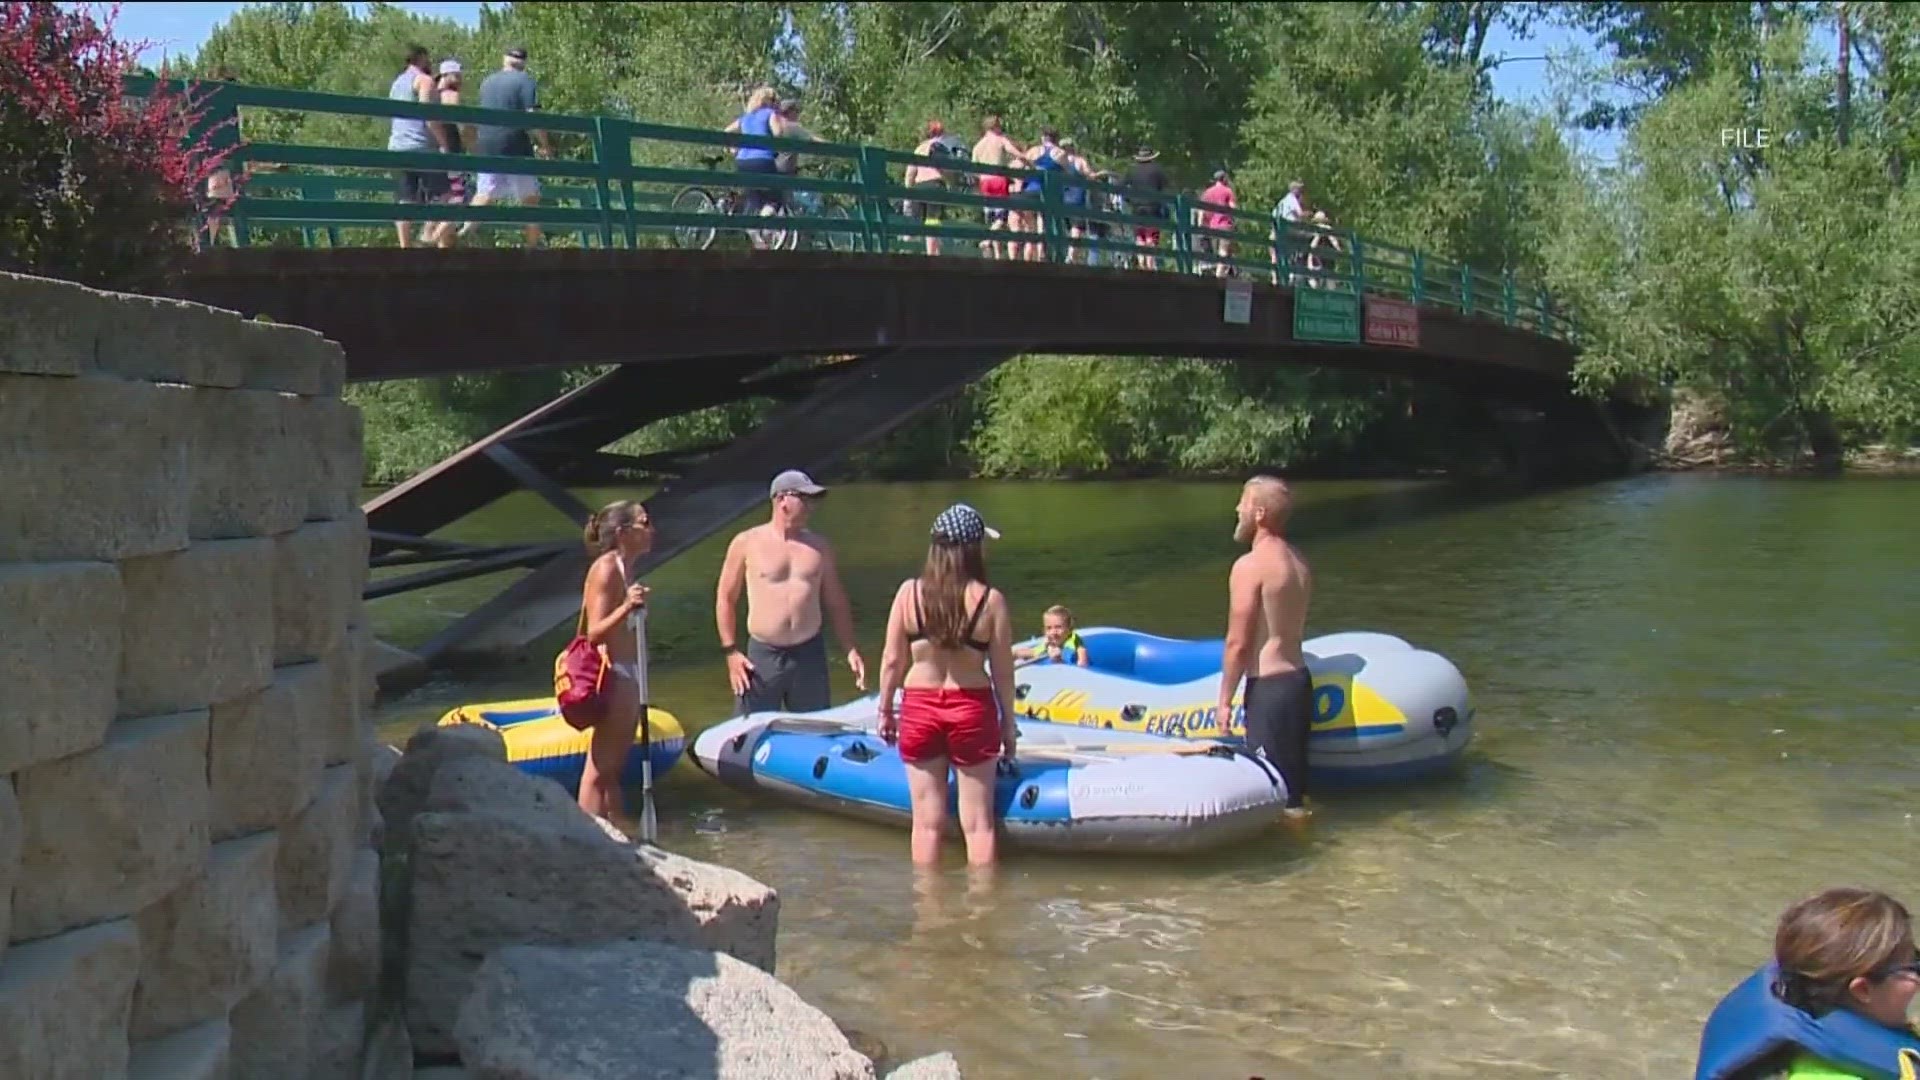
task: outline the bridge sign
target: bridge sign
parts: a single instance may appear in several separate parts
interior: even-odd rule
[[[1405,301],[1370,295],[1365,298],[1365,339],[1368,344],[1392,347],[1419,348],[1419,314],[1416,305]]]
[[[1352,294],[1338,291],[1301,287],[1295,289],[1293,296],[1294,323],[1292,336],[1297,340],[1358,344],[1361,339],[1359,298]]]
[[[1223,321],[1230,324],[1246,325],[1250,323],[1252,296],[1252,283],[1245,280],[1228,281],[1225,287]]]

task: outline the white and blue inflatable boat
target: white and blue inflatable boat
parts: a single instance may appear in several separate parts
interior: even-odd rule
[[[1473,712],[1464,676],[1447,658],[1386,633],[1344,632],[1308,639],[1302,646],[1314,686],[1315,714],[1309,734],[1309,765],[1314,786],[1339,786],[1404,781],[1438,771],[1457,760],[1471,741]],[[1202,738],[1237,743],[1244,740],[1244,710],[1237,692],[1231,729],[1223,731],[1213,718],[1224,649],[1223,639],[1173,639],[1113,626],[1078,631],[1088,654],[1088,666],[1045,660],[1021,664],[1016,671],[1016,710],[1025,716],[1054,723],[1183,738]],[[1037,648],[1041,638],[1017,644]]]
[[[1016,759],[999,770],[995,814],[1009,845],[1038,850],[1128,853],[1187,852],[1212,848],[1254,835],[1277,821],[1287,793],[1276,769],[1231,746],[1023,720]],[[802,714],[756,713],[719,722],[699,735],[690,754],[698,766],[730,786],[853,817],[906,827],[911,820],[906,771],[896,749],[877,736],[876,699],[870,696],[829,710]]]

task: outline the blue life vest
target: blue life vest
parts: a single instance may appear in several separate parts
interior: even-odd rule
[[[1842,1008],[1817,1018],[1782,1001],[1771,989],[1778,978],[1777,964],[1770,962],[1727,994],[1710,1015],[1703,1031],[1694,1080],[1737,1080],[1761,1074],[1746,1071],[1770,1066],[1783,1070],[1796,1051],[1808,1052],[1871,1080],[1900,1080],[1902,1051],[1920,1056],[1920,1034],[1892,1029]]]

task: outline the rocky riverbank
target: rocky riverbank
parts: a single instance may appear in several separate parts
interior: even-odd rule
[[[637,1076],[739,1080],[874,1080],[880,1070],[832,1020],[774,977],[779,893],[743,874],[636,843],[581,811],[564,788],[509,766],[497,731],[466,725],[422,729],[402,753],[387,748],[377,764],[382,936],[380,988],[363,1076],[370,1080],[622,1080]],[[959,1078],[958,1063],[944,1054],[899,1066],[888,1080]]]

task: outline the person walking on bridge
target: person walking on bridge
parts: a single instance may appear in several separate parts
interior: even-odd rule
[[[479,89],[479,106],[486,109],[531,113],[539,109],[536,80],[526,69],[527,51],[516,45],[505,52],[502,69],[487,76]],[[495,125],[477,126],[474,153],[487,156],[551,158],[551,147],[545,130]],[[537,206],[540,195],[539,177],[528,174],[480,173],[477,178],[477,191],[470,204],[476,208],[504,199],[528,207]],[[540,245],[542,230],[538,224],[528,224],[523,228],[527,247],[534,248]],[[464,237],[475,225],[469,221],[459,232]]]
[[[739,713],[775,710],[810,712],[830,707],[831,694],[822,623],[829,620],[860,691],[866,688],[866,670],[855,640],[850,603],[839,574],[834,552],[825,538],[806,528],[814,505],[828,491],[800,470],[788,470],[775,477],[770,487],[771,520],[737,534],[727,548],[718,584],[715,612],[719,635]],[[747,647],[738,646],[737,602],[743,583],[747,594]]]
[[[431,53],[424,45],[408,45],[403,70],[394,78],[389,89],[389,100],[420,104],[436,104],[439,98],[433,76]],[[389,151],[416,152],[447,151],[445,136],[439,125],[415,118],[395,116],[390,122]],[[443,200],[448,187],[446,173],[425,169],[400,169],[396,203],[429,205]],[[399,248],[413,247],[412,222],[399,219],[396,223]],[[429,223],[426,231],[431,234],[435,224]],[[432,242],[427,236],[421,242]]]

